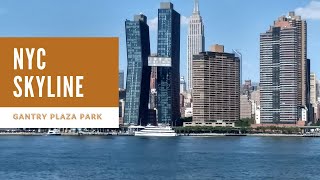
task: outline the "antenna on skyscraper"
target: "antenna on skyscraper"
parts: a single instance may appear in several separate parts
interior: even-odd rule
[[[198,0],[194,0],[194,13],[198,13],[199,11],[199,1]]]
[[[236,56],[240,59],[240,84],[242,84],[242,55],[238,49],[232,49],[232,50]]]

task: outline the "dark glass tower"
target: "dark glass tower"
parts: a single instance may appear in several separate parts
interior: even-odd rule
[[[127,67],[126,90],[126,96],[125,109],[124,122],[125,124],[146,125],[148,122],[148,107],[149,95],[150,79],[151,67],[148,66],[148,57],[150,54],[150,48],[149,27],[147,24],[147,17],[141,14],[134,16],[134,21],[126,20],[125,24],[126,34],[127,58]]]
[[[311,75],[310,66],[310,59],[307,59],[306,64],[306,68],[305,66],[306,72],[305,70],[306,74],[306,98],[307,102],[306,106],[308,110],[308,122],[315,122],[314,119],[314,112],[315,114],[313,106],[311,103],[310,96],[310,73]]]
[[[166,67],[164,66],[158,66],[157,69],[158,76],[157,80],[158,114],[158,123],[170,123],[176,121],[180,116],[179,106],[179,102],[180,68],[179,70],[180,64],[180,14],[176,12],[173,8],[173,4],[168,2],[164,2],[166,3],[161,3],[160,8],[158,11],[158,33],[157,56],[161,58],[171,58],[171,65]]]
[[[121,70],[119,72],[119,89],[124,89],[124,72],[125,71]]]

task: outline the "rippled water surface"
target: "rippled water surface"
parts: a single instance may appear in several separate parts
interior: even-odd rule
[[[109,137],[74,137],[18,136],[0,136],[0,179],[49,179],[53,180],[74,179],[134,179],[141,180],[146,179],[150,180],[173,179],[189,180],[220,179],[250,179],[254,180],[261,179],[320,179],[320,138],[282,137],[211,137],[207,138],[193,137],[157,138],[122,137],[117,136]]]

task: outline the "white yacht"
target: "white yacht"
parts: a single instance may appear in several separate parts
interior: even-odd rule
[[[166,137],[170,137],[177,136],[177,135],[173,129],[169,126],[154,126],[148,125],[143,129],[139,131],[135,131],[134,134],[136,136],[153,136]]]
[[[60,136],[61,134],[59,130],[57,129],[52,129],[54,130],[49,130],[46,135],[49,136]]]

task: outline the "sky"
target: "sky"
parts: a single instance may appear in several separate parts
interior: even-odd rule
[[[144,13],[148,18],[148,23],[150,27],[151,51],[156,53],[157,20],[157,10],[160,6],[160,2],[166,2],[169,0],[57,0],[27,0],[23,1],[19,0],[0,0],[0,36],[7,37],[94,37],[119,37],[120,46],[119,49],[119,69],[126,70],[126,61],[125,30],[124,23],[126,19],[132,20],[135,14]],[[200,0],[200,13],[203,18],[205,27],[206,50],[208,50],[212,44],[223,44],[226,52],[231,52],[233,48],[239,50],[243,56],[242,66],[243,70],[242,79],[250,79],[255,82],[259,82],[259,35],[267,30],[279,16],[285,15],[290,11],[294,11],[307,20],[308,24],[308,56],[311,60],[311,71],[316,73],[319,78],[320,74],[319,68],[320,66],[320,0],[261,0],[257,1],[249,0]],[[182,18],[181,25],[181,48],[180,71],[181,75],[186,77],[187,71],[187,30],[188,18],[191,16],[193,8],[193,0],[170,0],[174,5],[174,9],[181,14]]]

